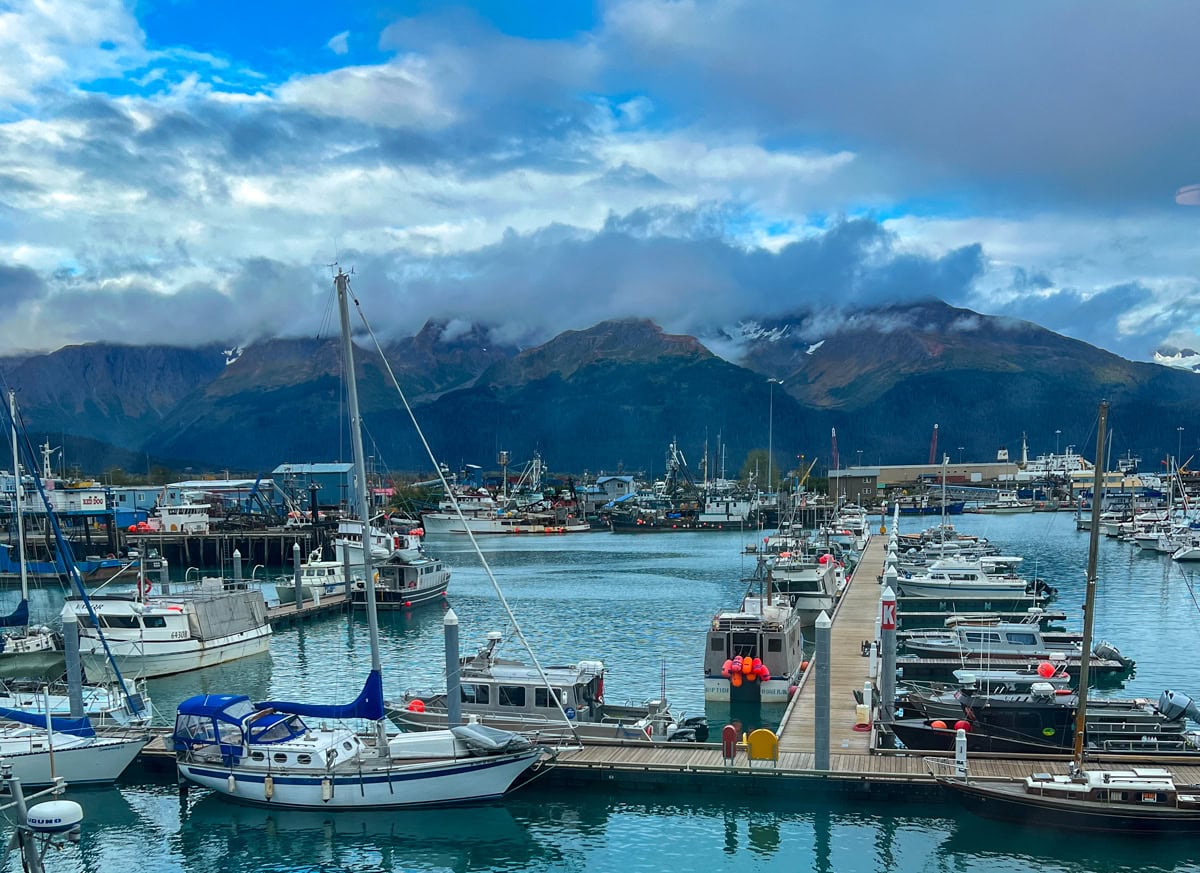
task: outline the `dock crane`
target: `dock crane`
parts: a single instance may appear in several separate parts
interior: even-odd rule
[[[936,422],[933,426],[928,458],[928,464],[932,466],[935,462],[937,457],[937,450],[939,426]]]

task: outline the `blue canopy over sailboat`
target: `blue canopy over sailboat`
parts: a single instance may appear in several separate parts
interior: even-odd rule
[[[368,675],[365,685],[356,699],[349,704],[335,705],[308,704],[284,701],[263,701],[255,704],[257,709],[272,709],[277,712],[324,719],[347,719],[360,718],[374,721],[384,718],[384,699],[381,672],[372,670]]]
[[[50,717],[51,729],[55,732],[83,738],[95,737],[96,733],[89,719],[85,716],[81,718]],[[11,709],[0,707],[0,720],[9,721],[45,729],[48,720],[44,714],[22,710]]]
[[[29,625],[29,603],[27,599],[22,599],[14,611],[9,615],[0,617],[0,627],[24,627]]]

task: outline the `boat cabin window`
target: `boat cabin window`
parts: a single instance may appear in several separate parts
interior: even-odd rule
[[[85,613],[82,613],[77,615],[79,626],[83,628],[94,628],[95,624],[89,614]]]
[[[251,759],[254,761],[261,761],[265,760],[265,754],[260,751],[255,751],[251,753]]]
[[[99,616],[102,626],[110,628],[121,629],[138,629],[140,626],[137,616],[115,615],[105,615],[103,614]]]
[[[486,685],[479,685],[468,683],[464,683],[460,687],[462,702],[472,704],[489,705],[489,687]]]
[[[526,706],[526,690],[524,686],[512,686],[500,685],[498,688],[498,701],[500,706],[518,707],[522,708]]]
[[[1007,632],[1006,636],[1009,643],[1019,645],[1037,645],[1037,638],[1035,634],[1030,632]]]
[[[725,647],[725,640],[723,636],[713,636],[710,641],[710,647],[712,651],[723,651]]]
[[[767,652],[782,652],[782,638],[772,638],[767,640]]]
[[[166,627],[166,620],[165,616],[143,615],[143,623],[146,628],[157,628],[161,629]]]
[[[971,643],[999,643],[1002,641],[999,633],[991,632],[968,631],[965,636],[967,641]]]
[[[311,764],[312,759],[310,754],[299,754],[297,757],[297,762],[302,765],[306,765]]]
[[[559,703],[551,702],[548,690],[544,687],[535,688],[535,699],[534,706],[538,708],[556,708],[562,702],[562,692],[558,689],[555,690],[555,698]]]

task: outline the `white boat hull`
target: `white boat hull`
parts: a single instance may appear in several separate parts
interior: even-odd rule
[[[247,802],[280,807],[312,809],[338,809],[399,808],[442,805],[486,800],[503,796],[517,779],[543,753],[536,748],[520,754],[498,758],[484,757],[465,757],[450,763],[443,761],[424,764],[396,764],[385,770],[364,769],[361,774],[357,769],[335,770],[332,776],[307,773],[289,773],[281,770],[269,774],[272,781],[268,798],[267,772],[250,774],[243,770],[231,776],[229,769],[179,762],[178,769],[182,776],[215,792]]]
[[[776,679],[772,678],[764,682],[757,682],[761,702],[786,704],[788,700],[791,681],[787,679]],[[706,676],[704,688],[706,701],[723,702],[729,703],[731,697],[731,684],[730,680],[720,676]]]
[[[68,748],[56,748],[53,753],[53,774],[52,776],[49,751],[10,751],[10,741],[0,742],[0,754],[5,762],[12,765],[13,776],[19,777],[24,788],[50,784],[55,776],[64,777],[69,786],[115,782],[145,745],[145,738],[123,739],[96,738],[92,743]]]
[[[465,534],[469,528],[472,534],[480,535],[499,534],[558,534],[584,532],[591,530],[590,524],[583,522],[576,522],[564,524],[546,523],[545,521],[499,516],[479,516],[465,515],[465,522],[455,514],[447,513],[426,513],[422,518],[422,524],[427,534]]]
[[[970,597],[1015,598],[1022,597],[1027,593],[1025,582],[998,582],[994,583],[946,585],[933,582],[924,582],[915,577],[911,579],[899,578],[898,583],[902,596],[933,598],[948,600],[958,597]]]
[[[176,674],[219,664],[268,651],[271,633],[269,625],[242,633],[205,642],[193,639],[173,641],[119,642],[110,641],[110,649],[123,676],[148,678]],[[80,653],[87,676],[93,681],[115,681],[115,672],[97,641],[87,640],[96,646]]]

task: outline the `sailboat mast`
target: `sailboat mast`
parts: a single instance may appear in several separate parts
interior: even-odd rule
[[[18,541],[17,555],[20,565],[21,596],[23,601],[28,601],[28,583],[27,564],[25,558],[25,537],[23,519],[22,494],[22,486],[19,461],[15,395],[15,390],[9,389],[9,409],[12,426],[11,438],[12,446],[13,468],[15,482],[14,489],[14,504]]]
[[[381,672],[381,664],[375,587],[372,574],[371,537],[371,519],[366,480],[366,467],[361,432],[361,420],[358,399],[349,314],[349,275],[342,272],[340,268],[335,279],[338,300],[347,394],[349,401],[350,430],[355,469],[355,495],[358,513],[362,522],[362,543],[364,574],[364,583],[369,636],[369,647],[372,671]]]
[[[1077,767],[1082,767],[1085,734],[1090,652],[1092,643],[1100,519],[1105,466],[1103,456],[1109,405],[1107,400],[1100,402],[1097,435],[1097,450],[1092,493],[1092,515],[1086,576],[1086,589],[1078,697],[1074,741],[1074,762]]]

